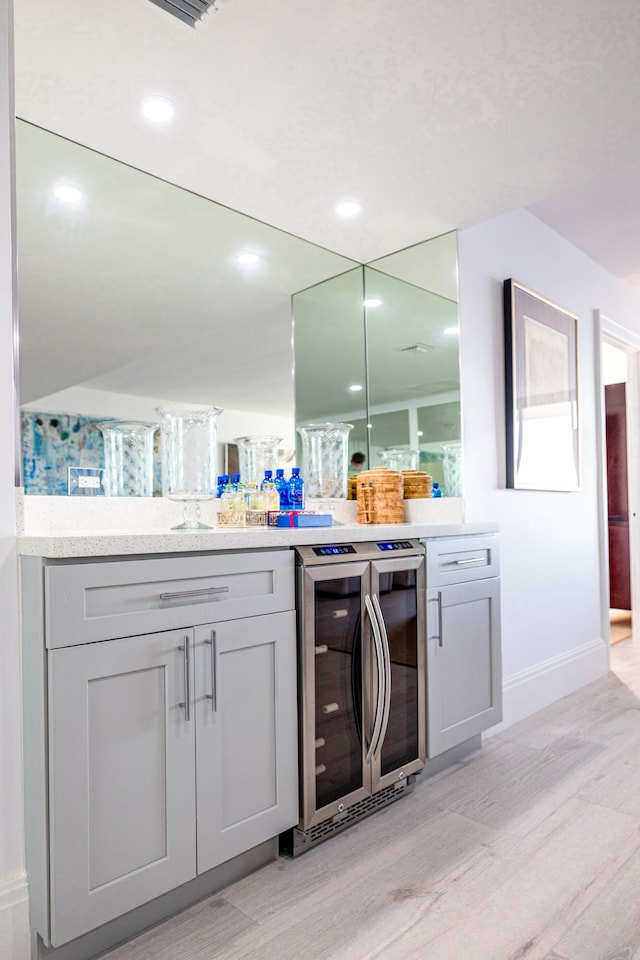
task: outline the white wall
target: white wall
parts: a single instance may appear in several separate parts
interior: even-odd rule
[[[466,230],[459,235],[462,392],[464,451],[465,516],[467,520],[496,519],[501,527],[503,654],[506,722],[512,722],[605,673],[608,667],[608,651],[601,634],[598,521],[598,463],[596,449],[596,418],[594,309],[599,308],[606,316],[632,331],[640,332],[640,298],[526,211],[520,210]],[[574,493],[505,490],[503,318],[502,283],[507,277],[517,280],[579,316],[579,388],[582,452],[582,490]]]
[[[21,960],[28,955],[26,883],[24,874],[22,804],[20,664],[18,629],[18,599],[14,498],[14,388],[13,379],[11,191],[10,184],[13,109],[11,89],[11,24],[9,0],[0,0],[0,451],[0,651],[0,960]]]

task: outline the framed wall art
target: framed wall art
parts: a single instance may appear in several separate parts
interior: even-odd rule
[[[579,421],[577,316],[512,279],[504,281],[504,300],[507,488],[574,492],[580,488],[580,426]]]

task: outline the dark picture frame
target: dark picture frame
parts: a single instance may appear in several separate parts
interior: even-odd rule
[[[578,394],[578,317],[513,279],[506,279],[504,285],[505,398],[506,402],[506,487],[514,489],[576,491],[581,486],[579,405]]]

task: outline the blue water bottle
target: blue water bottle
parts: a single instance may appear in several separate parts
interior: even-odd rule
[[[304,510],[305,502],[304,483],[303,479],[300,475],[300,468],[294,467],[288,484],[289,492],[289,499],[290,509],[295,510]]]
[[[276,471],[276,477],[274,481],[274,484],[280,498],[280,510],[289,510],[289,485],[284,475],[284,469],[278,468]]]
[[[438,482],[434,482],[432,490],[432,498],[442,498],[442,490],[441,490]]]

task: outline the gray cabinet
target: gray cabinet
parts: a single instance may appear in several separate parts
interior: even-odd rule
[[[500,721],[502,717],[502,690],[498,537],[493,535],[426,541],[427,567],[426,617],[427,627],[427,757],[433,758],[462,743]]]
[[[202,873],[292,826],[298,820],[296,658],[295,613],[284,613],[199,627],[195,629],[197,816],[197,873]]]
[[[195,741],[192,723],[186,722],[184,710],[183,633],[175,631],[53,650],[49,659],[49,798],[51,943],[58,946],[191,879],[195,874]]]
[[[196,877],[290,828],[298,820],[296,653],[292,555],[286,550],[242,555],[140,560],[92,563],[28,565],[24,583],[25,605],[44,607],[46,628],[27,616],[35,635],[24,642],[40,642],[43,654],[32,679],[26,680],[25,706],[35,705],[38,676],[47,693],[38,756],[31,733],[25,759],[28,780],[40,785],[40,803],[31,802],[29,812],[38,840],[29,851],[28,871],[40,894],[33,924],[45,943],[58,947]],[[161,625],[164,615],[174,629],[118,637],[120,630]],[[33,768],[38,762],[46,764],[47,776]]]

